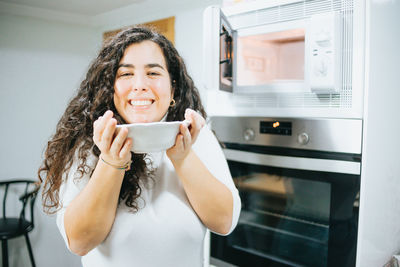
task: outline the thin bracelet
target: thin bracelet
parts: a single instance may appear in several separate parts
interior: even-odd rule
[[[106,164],[110,166],[111,166],[116,169],[128,171],[130,170],[130,166],[132,162],[132,160],[131,160],[122,166],[117,166],[107,162],[100,156],[98,157]]]

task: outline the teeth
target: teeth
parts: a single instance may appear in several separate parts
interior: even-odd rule
[[[131,105],[137,106],[148,105],[152,104],[152,101],[150,100],[131,100]]]

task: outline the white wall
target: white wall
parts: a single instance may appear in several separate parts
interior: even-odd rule
[[[400,130],[400,103],[399,67],[400,57],[399,49],[400,37],[399,17],[400,11],[400,0],[367,0],[367,33],[366,60],[366,95],[364,121],[363,155],[361,185],[360,218],[357,267],[369,267],[382,266],[390,259],[391,255],[400,253],[400,140],[399,134]]]
[[[0,181],[16,177],[29,177],[36,180],[37,170],[42,160],[41,156],[45,145],[48,139],[54,132],[56,124],[65,108],[68,101],[84,76],[89,63],[102,40],[95,29],[82,26],[77,26],[31,18],[8,15],[0,15],[0,123],[1,127],[0,174]],[[79,258],[68,252],[56,227],[54,217],[49,217],[42,212],[40,195],[36,204],[36,227],[30,235],[37,266],[46,267],[56,266],[61,267],[81,266]],[[30,266],[25,240],[20,238],[9,241],[10,266]]]

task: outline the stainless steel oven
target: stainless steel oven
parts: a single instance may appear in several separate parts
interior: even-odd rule
[[[212,127],[220,141],[225,145],[224,151],[235,183],[240,193],[242,206],[239,222],[234,232],[227,237],[211,234],[211,263],[214,259],[238,266],[355,266],[356,244],[357,238],[361,153],[362,121],[357,119],[304,119],[245,117],[211,117]]]

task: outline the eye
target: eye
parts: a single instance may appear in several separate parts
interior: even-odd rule
[[[128,79],[132,77],[134,75],[133,72],[123,72],[117,75],[117,79]]]
[[[148,72],[148,75],[152,76],[156,76],[161,75],[157,72]]]

